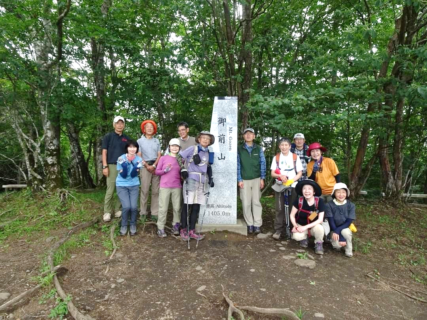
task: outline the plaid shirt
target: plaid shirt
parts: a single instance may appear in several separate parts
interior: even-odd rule
[[[297,181],[301,181],[307,179],[307,166],[309,159],[310,158],[306,156],[307,149],[308,151],[308,145],[307,147],[304,143],[304,146],[302,150],[298,150],[296,147],[294,148],[290,151],[298,155],[301,161],[302,166],[303,168],[303,172],[301,178]]]

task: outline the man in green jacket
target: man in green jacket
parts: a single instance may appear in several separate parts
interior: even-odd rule
[[[237,169],[238,185],[240,189],[240,196],[242,203],[244,217],[247,224],[248,232],[249,234],[253,233],[257,234],[261,232],[262,220],[262,207],[260,201],[261,191],[264,187],[264,183],[266,174],[266,163],[264,153],[262,148],[254,143],[255,135],[254,129],[250,128],[246,128],[243,133],[243,136],[245,143],[239,146],[238,149]]]

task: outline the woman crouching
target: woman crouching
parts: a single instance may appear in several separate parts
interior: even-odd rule
[[[324,229],[321,224],[324,218],[324,201],[320,197],[322,193],[318,184],[312,180],[302,180],[296,186],[296,190],[298,197],[294,202],[290,216],[291,221],[293,225],[292,234],[292,238],[300,243],[300,247],[307,248],[308,246],[308,238],[312,235],[315,239],[315,253],[321,255],[323,254],[323,247]]]
[[[352,232],[350,227],[353,221],[356,217],[354,204],[348,200],[349,198],[350,192],[345,183],[337,183],[334,187],[332,195],[333,201],[325,205],[326,218],[328,219],[332,234],[331,239],[333,248],[339,252],[344,246],[346,257],[353,257],[352,248]]]

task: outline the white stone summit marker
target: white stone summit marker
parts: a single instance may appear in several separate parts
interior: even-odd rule
[[[246,225],[241,219],[237,220],[237,154],[238,132],[238,102],[237,97],[215,97],[210,131],[215,137],[215,142],[211,147],[215,154],[214,162],[212,167],[215,187],[210,189],[210,194],[205,213],[202,232],[206,232],[214,230],[218,231],[222,231],[226,230],[242,234],[247,235],[247,230]],[[199,218],[199,224],[203,213],[204,207],[202,207]]]

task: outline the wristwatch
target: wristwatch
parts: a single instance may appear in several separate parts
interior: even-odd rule
[[[156,165],[155,164],[151,165],[156,169]]]
[[[108,164],[107,166],[104,166],[103,164],[102,169],[104,169],[108,168]]]

